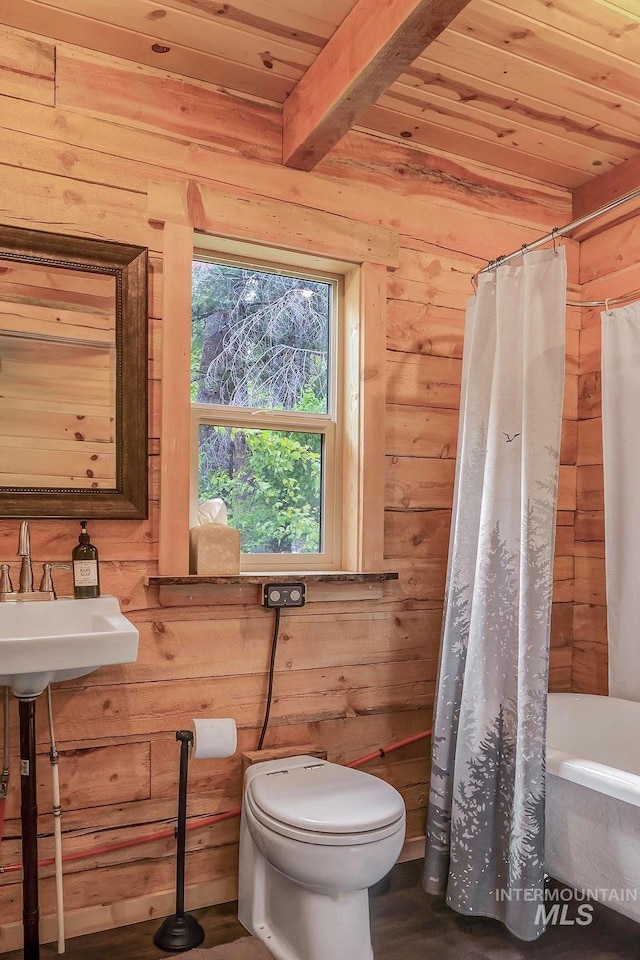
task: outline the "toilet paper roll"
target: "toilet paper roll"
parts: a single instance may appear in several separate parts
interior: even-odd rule
[[[193,719],[190,724],[190,728],[194,736],[192,752],[192,756],[197,759],[230,757],[235,753],[237,746],[237,731],[235,719],[230,718],[206,718],[202,719]]]

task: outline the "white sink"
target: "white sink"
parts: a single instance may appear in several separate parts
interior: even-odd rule
[[[51,683],[81,677],[105,665],[135,662],[137,655],[139,634],[134,625],[121,613],[118,601],[114,596],[105,595],[94,599],[61,599],[42,601],[22,601],[0,602],[0,686],[9,686],[17,697],[30,698],[37,696]]]

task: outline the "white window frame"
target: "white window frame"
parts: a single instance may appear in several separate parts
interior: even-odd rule
[[[195,239],[194,260],[239,266],[327,282],[331,288],[331,310],[329,340],[329,376],[328,413],[316,415],[282,410],[267,410],[191,402],[191,468],[190,525],[195,525],[198,497],[199,427],[206,424],[251,429],[268,429],[321,434],[323,446],[321,502],[322,549],[316,553],[264,554],[241,553],[241,570],[245,572],[330,571],[342,567],[341,538],[344,496],[343,455],[344,384],[343,371],[344,343],[344,313],[343,276],[322,268],[317,257],[311,266],[311,258],[297,257],[298,265],[292,265],[282,251],[265,251],[257,247],[251,257],[232,256],[217,250],[214,239],[196,234]]]
[[[149,221],[162,229],[162,279],[161,320],[153,339],[162,358],[152,355],[152,378],[158,392],[151,397],[160,413],[159,467],[152,480],[158,490],[158,575],[172,581],[189,577],[191,278],[195,232],[210,236],[217,249],[245,256],[259,244],[272,253],[275,248],[286,252],[288,261],[295,265],[297,256],[334,264],[331,273],[344,271],[345,323],[344,381],[345,410],[343,451],[344,491],[340,573],[383,572],[384,568],[385,434],[386,271],[399,265],[398,234],[389,229],[282,199],[270,200],[248,195],[263,166],[255,163],[241,197],[224,193],[222,185],[195,181],[153,181],[147,186]],[[154,276],[152,272],[151,303],[154,296]]]

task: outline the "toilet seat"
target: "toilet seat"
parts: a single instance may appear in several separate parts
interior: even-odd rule
[[[371,843],[382,840],[404,829],[406,819],[402,816],[387,826],[374,830],[355,833],[333,833],[305,830],[296,827],[271,817],[263,811],[258,808],[252,798],[247,795],[244,800],[255,821],[269,830],[286,838],[304,843],[316,844],[323,846],[353,846]]]
[[[308,757],[305,763],[287,764],[252,777],[247,786],[245,800],[255,819],[265,827],[288,838],[327,846],[370,843],[383,839],[404,828],[405,810],[403,800],[396,790],[383,780],[360,771]]]

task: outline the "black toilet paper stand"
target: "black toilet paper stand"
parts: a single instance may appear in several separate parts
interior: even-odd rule
[[[156,947],[166,952],[177,953],[197,947],[203,942],[205,935],[204,929],[194,916],[184,911],[186,832],[188,757],[189,749],[195,738],[191,730],[178,730],[175,738],[180,744],[178,808],[176,830],[177,847],[176,854],[176,909],[174,914],[166,917],[154,936],[153,941]]]

